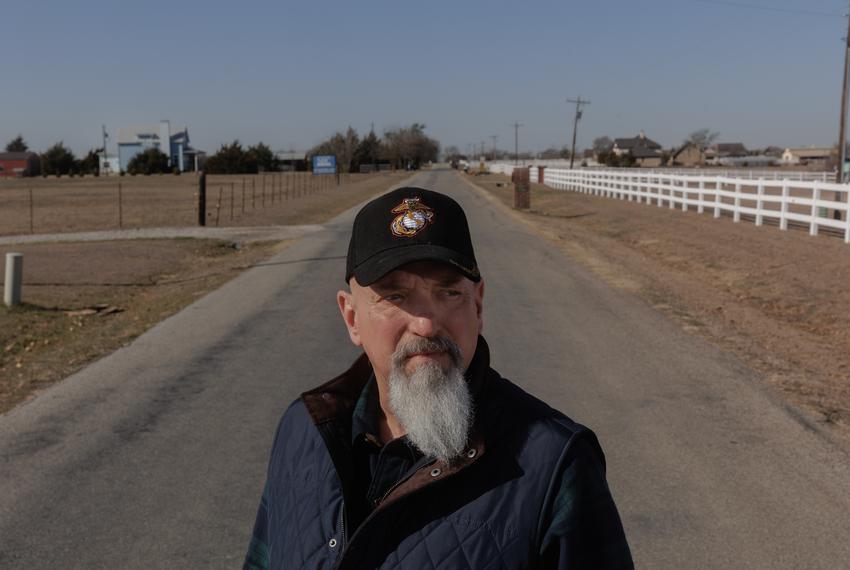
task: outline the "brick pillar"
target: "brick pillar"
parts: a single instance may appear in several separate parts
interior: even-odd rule
[[[530,209],[530,174],[528,168],[514,168],[512,176],[512,181],[514,184],[514,207],[517,209]]]

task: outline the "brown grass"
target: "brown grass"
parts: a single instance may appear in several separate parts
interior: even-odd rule
[[[5,179],[0,181],[0,235],[56,233],[149,227],[177,227],[197,225],[198,176],[192,172],[179,175],[170,174],[145,176]],[[206,217],[208,226],[249,226],[292,223],[296,218],[301,223],[312,223],[321,216],[318,210],[305,219],[302,203],[324,204],[333,200],[315,200],[316,195],[350,195],[345,189],[367,186],[378,180],[383,182],[400,180],[404,173],[385,173],[341,175],[341,185],[337,186],[333,176],[314,176],[309,173],[270,173],[262,175],[207,175],[207,196]]]

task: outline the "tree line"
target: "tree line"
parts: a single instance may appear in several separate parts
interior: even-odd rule
[[[396,169],[418,169],[422,164],[437,160],[440,152],[440,143],[425,134],[426,125],[419,123],[414,123],[406,127],[396,127],[385,130],[382,137],[378,137],[372,129],[362,139],[354,128],[350,127],[344,132],[338,132],[308,151],[308,156],[323,155],[335,155],[340,172],[358,172],[361,165],[370,165],[387,164]]]
[[[79,159],[60,141],[51,146],[42,153],[37,153],[40,159],[41,173],[47,175],[90,174],[99,174],[99,158],[97,153],[100,149],[90,150],[83,158]],[[5,148],[6,152],[26,152],[30,151],[29,147],[22,135],[18,135],[6,144]]]
[[[64,141],[59,141],[43,152],[38,154],[40,161],[40,174],[45,175],[91,175],[98,176],[100,169],[100,159],[99,154],[104,150],[100,148],[92,149],[83,157],[78,159],[70,149],[64,145]],[[132,174],[147,174],[164,173],[174,171],[169,165],[168,157],[156,148],[152,148],[133,156],[128,165],[128,172]],[[6,144],[5,151],[10,152],[30,152],[29,146],[20,134]]]
[[[414,123],[410,126],[387,129],[381,138],[372,130],[362,138],[356,130],[350,126],[343,132],[336,133],[307,151],[305,157],[309,164],[314,155],[334,155],[340,172],[359,172],[361,165],[389,165],[396,169],[417,168],[424,163],[437,160],[440,149],[439,143],[425,134],[425,124]],[[238,139],[231,143],[222,145],[217,152],[205,159],[204,171],[213,174],[244,174],[282,170],[283,163],[267,145],[261,142],[244,148]]]

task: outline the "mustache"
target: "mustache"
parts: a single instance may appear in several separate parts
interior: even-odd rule
[[[399,344],[392,356],[392,362],[394,366],[400,367],[406,359],[415,354],[427,352],[440,352],[449,354],[454,366],[459,366],[462,360],[459,347],[450,338],[443,336],[439,336],[431,338],[417,337]]]

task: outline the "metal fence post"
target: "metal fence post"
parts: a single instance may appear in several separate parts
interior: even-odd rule
[[[198,225],[202,227],[206,225],[206,174],[202,170],[199,174],[198,206]]]

